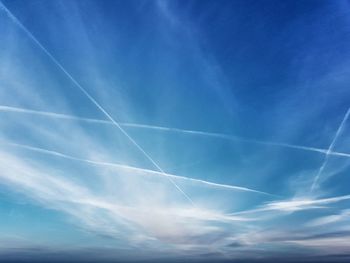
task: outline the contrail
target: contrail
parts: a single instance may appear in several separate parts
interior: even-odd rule
[[[103,120],[88,118],[79,117],[75,116],[57,113],[51,112],[34,110],[16,107],[1,105],[0,106],[0,111],[7,112],[20,113],[37,115],[47,117],[61,119],[65,119],[70,120],[87,122],[94,123],[104,124],[113,125],[113,122],[112,122],[108,120]],[[123,125],[125,126],[123,123],[119,123],[119,125]]]
[[[182,176],[165,173],[160,172],[152,170],[135,167],[116,163],[104,162],[86,159],[81,158],[55,151],[49,150],[43,148],[35,147],[23,144],[14,143],[0,140],[0,143],[11,146],[16,147],[22,148],[28,150],[38,152],[44,154],[58,157],[75,161],[77,161],[100,166],[113,167],[135,171],[144,173],[147,175],[165,176],[169,178],[177,179],[194,182],[195,183],[199,183],[211,187],[238,191],[249,192],[271,196],[276,197],[278,196],[265,192],[244,187],[216,183],[198,179]]]
[[[81,86],[79,82],[68,72],[50,52],[45,48],[27,28],[20,22],[4,4],[0,0],[0,9],[4,11],[13,22],[29,36],[42,50],[56,65],[73,83],[109,120],[121,131],[148,160],[154,165],[154,167],[162,173],[165,174],[163,170],[139,144],[128,134],[110,114],[95,100],[85,88]],[[167,177],[172,184],[176,187],[193,206],[195,205],[192,199],[169,177]]]
[[[350,108],[349,108],[346,113],[340,125],[337,130],[335,135],[328,149],[324,158],[324,160],[316,175],[314,179],[311,187],[311,191],[313,191],[316,186],[323,171],[328,162],[330,153],[331,153],[338,138],[341,133],[346,122],[350,114]]]
[[[33,110],[24,108],[14,107],[10,106],[0,105],[0,111],[5,112],[21,113],[28,114],[36,115],[60,119],[64,119],[71,120],[88,122],[106,124],[114,124],[110,121],[106,120],[101,120],[88,118],[84,118],[75,116],[57,113],[44,111]]]
[[[161,131],[179,133],[192,135],[207,136],[227,140],[236,141],[240,141],[262,145],[282,147],[300,150],[316,152],[331,155],[345,157],[350,157],[350,154],[338,152],[330,151],[327,149],[297,145],[267,141],[262,141],[254,139],[247,138],[226,134],[209,132],[194,130],[190,130],[174,128],[170,127],[156,126],[143,124],[127,123],[119,122],[119,126],[125,127],[147,129],[157,130]],[[113,125],[112,121],[80,117],[52,112],[42,111],[33,110],[15,107],[0,105],[0,111],[7,112],[22,113],[27,114],[31,114],[55,118],[86,122],[93,123],[109,125]]]

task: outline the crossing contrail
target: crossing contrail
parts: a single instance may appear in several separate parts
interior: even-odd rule
[[[17,18],[17,17],[13,15],[11,11],[0,1],[0,9],[4,11],[13,22],[28,35],[28,37],[34,41],[38,46],[56,65],[73,83],[109,120],[113,123],[146,158],[151,162],[154,167],[162,173],[165,174],[164,170],[160,167],[146,151],[126,132],[119,124],[90,94],[60,63],[39,41]],[[172,178],[167,177],[169,180],[182,194],[194,207],[195,205],[192,199],[174,182]]]
[[[182,129],[169,127],[148,125],[144,124],[128,123],[119,122],[119,126],[125,127],[147,129],[157,130],[167,132],[179,133],[192,135],[205,136],[234,141],[240,141],[262,145],[282,147],[306,151],[316,152],[324,154],[345,157],[350,157],[350,154],[347,153],[335,152],[331,150],[305,146],[292,144],[258,140],[254,139],[236,136],[227,134],[208,132],[203,131]],[[6,112],[10,112],[27,114],[31,114],[59,119],[63,119],[93,123],[109,125],[113,125],[112,121],[80,117],[69,115],[51,112],[34,110],[28,109],[23,108],[0,105],[0,111]]]
[[[350,114],[350,108],[349,108],[346,113],[340,125],[337,130],[335,135],[328,149],[324,158],[324,160],[315,177],[314,178],[311,188],[311,191],[313,191],[317,185],[320,177],[322,174],[322,173],[328,162],[330,153],[331,153],[337,140],[340,135],[347,120]]]
[[[188,177],[171,174],[159,172],[157,171],[146,169],[115,163],[98,161],[87,159],[77,157],[56,151],[46,149],[23,144],[14,143],[6,141],[1,141],[0,139],[0,143],[3,144],[15,147],[17,147],[36,152],[70,160],[77,161],[100,166],[112,167],[134,171],[141,172],[147,175],[161,176],[165,176],[169,178],[188,181],[205,185],[211,187],[222,189],[233,190],[238,191],[249,192],[266,195],[276,197],[278,196],[269,193],[244,187],[232,185],[222,184],[212,182]]]

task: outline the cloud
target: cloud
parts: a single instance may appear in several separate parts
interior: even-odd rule
[[[350,210],[348,209],[344,209],[346,210],[343,210],[339,213],[321,217],[314,219],[307,223],[308,226],[313,227],[327,225],[337,223],[350,219]]]
[[[313,252],[317,255],[340,255],[344,254],[348,256],[349,256],[350,252],[350,249],[348,245],[350,241],[350,235],[346,235],[348,236],[336,237],[331,237],[333,236],[327,237],[315,238],[304,240],[300,240],[288,241],[291,243],[299,245],[310,248],[317,249],[317,252]]]
[[[217,211],[211,211],[204,208],[194,208],[188,205],[167,207],[149,198],[149,202],[138,202],[131,206],[125,206],[122,200],[109,199],[106,192],[102,197],[88,187],[56,174],[51,168],[37,164],[32,164],[7,153],[0,152],[0,164],[1,170],[0,175],[2,182],[12,188],[49,209],[55,209],[68,215],[89,231],[103,234],[118,239],[127,240],[133,246],[142,246],[148,243],[163,243],[183,245],[189,243],[193,244],[195,238],[200,244],[204,237],[214,236],[225,232],[221,225],[233,225],[252,220],[239,216],[230,216]],[[146,193],[139,189],[138,195],[144,200]],[[129,191],[130,198],[136,193]]]
[[[285,201],[273,201],[266,204],[256,209],[248,210],[234,213],[231,215],[240,215],[253,213],[268,212],[274,211],[287,212],[293,212],[305,210],[326,208],[326,205],[343,201],[350,199],[350,195],[346,195],[340,196],[319,199],[303,198],[290,199]]]

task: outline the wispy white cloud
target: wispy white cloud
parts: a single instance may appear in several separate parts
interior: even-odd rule
[[[292,199],[284,201],[273,201],[266,204],[260,207],[260,208],[233,213],[232,215],[247,214],[253,213],[268,212],[274,211],[287,212],[293,212],[297,211],[315,209],[326,208],[326,205],[339,202],[346,200],[350,200],[350,195],[342,195],[344,196],[339,196],[321,199],[301,198]]]
[[[226,215],[218,211],[213,211],[202,208],[194,208],[190,206],[181,206],[165,207],[156,203],[137,203],[133,206],[125,206],[121,202],[98,195],[85,186],[77,184],[71,180],[55,174],[51,168],[36,164],[32,164],[10,154],[0,152],[0,162],[2,183],[8,185],[29,198],[36,201],[49,209],[54,209],[64,213],[84,224],[85,229],[116,238],[123,238],[135,245],[159,241],[177,244],[185,244],[189,242],[193,243],[193,238],[208,235],[215,235],[225,231],[219,224],[232,224],[251,221],[251,219],[239,216]],[[139,195],[147,194],[140,190]]]
[[[307,225],[312,227],[319,226],[327,225],[335,223],[338,223],[345,220],[350,220],[350,211],[349,209],[345,209],[339,213],[325,216],[319,217],[308,222]]]

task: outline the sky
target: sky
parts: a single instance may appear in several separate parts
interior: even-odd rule
[[[25,262],[262,262],[348,262],[350,258],[350,48],[350,2],[345,0],[327,1],[278,1],[222,0],[218,1],[144,0],[71,0],[0,0],[0,262]]]

